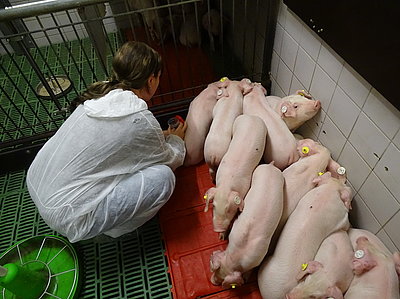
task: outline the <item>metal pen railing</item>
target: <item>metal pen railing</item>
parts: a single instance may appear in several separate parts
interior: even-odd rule
[[[108,79],[111,60],[117,48],[127,40],[142,40],[157,49],[163,58],[165,66],[159,90],[148,107],[158,116],[179,111],[185,112],[190,102],[207,84],[221,76],[228,76],[232,78],[248,77],[253,80],[263,80],[267,85],[270,60],[273,38],[275,13],[274,6],[275,0],[268,4],[270,15],[260,8],[265,6],[261,0],[236,1],[214,0],[150,0],[146,1],[124,0],[105,1],[101,0],[45,0],[15,5],[6,0],[0,0],[0,169],[3,173],[8,167],[4,165],[28,163],[47,139],[51,137],[69,115],[67,108],[70,102],[93,82]],[[198,36],[195,44],[188,44],[182,37],[191,28],[187,37]],[[256,47],[256,38],[264,37],[261,47]],[[218,32],[212,32],[211,27],[219,22]],[[270,25],[265,29],[266,17]],[[139,2],[147,5],[138,6]]]

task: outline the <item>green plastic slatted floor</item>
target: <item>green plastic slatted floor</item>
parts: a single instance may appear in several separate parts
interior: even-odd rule
[[[56,114],[57,108],[54,102],[37,98],[34,90],[40,81],[26,57],[22,55],[0,55],[0,83],[2,87],[0,91],[0,123],[7,134],[0,134],[0,141],[9,141],[57,129],[62,123],[62,117]],[[68,74],[73,84],[73,89],[65,96],[58,99],[62,107],[67,107],[69,102],[77,96],[75,90],[79,93],[93,82],[107,79],[102,67],[88,38],[43,47],[30,49],[31,54],[38,66],[46,75],[51,72],[45,71],[50,67],[54,75],[61,75]],[[118,48],[121,41],[117,34],[113,33],[108,36],[113,52]],[[107,53],[107,62],[110,66],[113,53]],[[24,115],[19,115],[20,110]]]
[[[82,259],[83,278],[81,290],[78,298],[108,298],[112,299],[127,298],[173,298],[170,292],[171,284],[167,271],[167,262],[164,254],[165,250],[162,242],[158,219],[154,218],[142,227],[128,236],[114,241],[97,239],[77,243],[76,247]],[[0,176],[0,253],[4,252],[15,243],[31,236],[57,233],[49,228],[39,215],[35,206],[30,197],[25,185],[26,170],[23,170]],[[50,112],[56,109],[54,104],[50,101],[39,101],[29,88],[17,90],[10,84],[6,85],[7,77],[4,73],[0,75],[0,83],[15,98],[7,98],[4,94],[0,96],[0,104],[11,118],[7,118],[4,112],[0,111],[0,122],[7,131],[16,127],[25,127],[33,122],[34,114],[37,113],[42,121],[51,121],[51,116],[46,113],[44,104]],[[60,53],[56,60],[51,48],[42,49],[46,59],[53,67],[57,67],[58,62],[61,58],[66,65],[71,65],[70,57],[65,51],[65,47],[58,45],[52,45]],[[36,86],[38,80],[24,57],[15,56],[31,86]],[[94,81],[77,42],[70,42],[71,50],[80,52],[78,61],[88,81]],[[23,134],[28,137],[35,132],[28,128],[23,131],[15,131],[11,134],[3,134],[0,138],[0,142],[19,138]],[[57,121],[36,127],[36,133],[56,129],[63,122]],[[84,39],[83,44],[87,49],[95,63],[95,71],[98,76],[102,77],[99,65],[95,60],[94,50],[88,42]],[[1,62],[10,74],[14,74],[12,68],[14,63],[6,56],[1,56]],[[74,70],[71,66],[71,77],[77,81],[73,83],[79,91],[84,87],[77,74],[73,74]],[[23,117],[16,113],[14,104],[24,113]],[[17,82],[27,84],[22,79],[24,75],[18,74]],[[111,36],[113,43],[117,45],[116,36]],[[68,97],[75,97],[72,92]]]
[[[154,218],[142,227],[125,237],[115,240],[108,240],[94,239],[76,243],[77,250],[81,258],[83,281],[78,298],[152,298],[172,298],[170,291],[171,285],[167,271],[167,264],[164,254],[164,246],[161,239],[158,218]],[[26,170],[9,173],[0,177],[0,225],[1,229],[0,240],[0,252],[4,252],[15,243],[31,236],[46,234],[58,234],[47,226],[38,213],[36,208],[30,197],[25,185]]]

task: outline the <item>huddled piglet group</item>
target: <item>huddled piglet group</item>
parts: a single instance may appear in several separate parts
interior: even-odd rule
[[[304,90],[283,98],[267,95],[264,87],[247,79],[235,81],[224,78],[218,82],[212,83],[191,102],[187,119],[188,126],[185,138],[187,152],[184,165],[191,166],[205,159],[214,185],[205,193],[206,213],[212,201],[213,224],[214,230],[223,239],[229,239],[225,251],[215,251],[210,258],[211,282],[224,288],[238,287],[244,284],[253,270],[257,270],[260,293],[264,299],[335,298],[399,298],[400,253],[392,254],[377,237],[368,231],[352,228],[348,218],[352,197],[350,188],[346,184],[346,170],[332,159],[329,150],[318,142],[311,139],[296,138],[293,132],[305,122],[315,116],[321,106],[320,100],[313,100]]]

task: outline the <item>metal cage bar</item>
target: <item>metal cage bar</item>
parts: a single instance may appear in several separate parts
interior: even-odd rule
[[[272,45],[277,14],[277,0],[266,1],[252,0],[243,1],[213,0],[149,0],[145,1],[127,0],[67,0],[61,1],[43,0],[0,9],[0,131],[0,161],[2,173],[7,169],[6,165],[23,155],[23,160],[31,161],[40,147],[59,127],[68,116],[68,104],[93,82],[109,79],[112,58],[118,47],[128,40],[139,40],[147,43],[161,53],[164,63],[164,68],[160,87],[149,106],[161,123],[169,115],[177,112],[186,113],[191,100],[211,82],[225,75],[236,80],[245,77],[259,81],[268,86],[270,61],[272,54]],[[263,40],[262,47],[255,46],[258,38]]]

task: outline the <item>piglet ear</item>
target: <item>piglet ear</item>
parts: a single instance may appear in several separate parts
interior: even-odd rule
[[[321,184],[321,181],[322,183],[324,179],[329,179],[331,177],[331,173],[328,171],[329,172],[321,173],[320,172],[319,176],[313,179],[312,183],[316,185],[314,186],[317,186]]]
[[[360,258],[353,257],[353,271],[355,275],[361,275],[366,272],[367,272],[376,266],[377,264],[376,260],[374,258],[366,248],[363,249],[364,253],[364,256]]]
[[[312,182],[316,187],[322,180],[322,178],[319,176],[315,178],[312,180]]]
[[[227,88],[219,88],[217,92],[217,94],[216,99],[218,100],[223,97],[229,97],[229,94]]]
[[[331,158],[327,166],[327,170],[331,172],[333,176],[334,177],[344,184],[346,183],[347,179],[346,173],[346,169],[343,167],[337,162]]]
[[[342,291],[335,285],[328,288],[327,293],[328,298],[331,298],[329,297],[336,299],[344,299]]]
[[[263,84],[260,83],[256,83],[256,86],[258,86],[266,97],[267,94],[267,91],[265,87],[261,85]]]
[[[284,118],[295,118],[296,116],[296,111],[293,105],[290,101],[283,101],[281,105],[281,117]]]
[[[245,95],[249,93],[253,90],[253,85],[250,79],[246,78],[245,78],[240,81],[239,86],[241,90],[243,95]]]
[[[233,197],[231,197],[234,204],[233,206],[234,206],[241,212],[243,211],[244,205],[244,200],[236,193],[238,192],[235,192]]]
[[[215,82],[216,86],[219,88],[226,88],[229,84],[231,82],[228,77],[222,77],[219,81]]]
[[[241,213],[243,211],[244,207],[244,200],[241,200],[240,204],[238,205],[238,209]]]
[[[225,289],[235,288],[240,286],[244,284],[244,280],[243,280],[241,272],[237,271],[235,271],[227,275],[222,283],[222,287]]]
[[[351,197],[352,193],[350,187],[345,187],[340,191],[340,195],[341,199],[343,202],[345,206],[348,210],[352,210],[351,203],[352,198]]]
[[[296,93],[298,95],[300,95],[306,98],[311,100],[312,98],[311,94],[310,94],[304,90],[297,90]]]
[[[205,203],[205,207],[204,212],[207,212],[209,207],[209,203],[212,202],[213,199],[215,195],[216,189],[217,188],[213,187],[211,188],[205,193],[204,197]]]
[[[307,275],[312,274],[322,268],[323,266],[320,262],[316,261],[310,261],[307,263],[302,265],[302,269],[301,270],[296,277],[297,280],[300,281],[304,279]]]
[[[213,252],[210,258],[210,271],[213,272],[214,272],[220,268],[221,264],[222,256],[223,252],[220,250],[218,250]]]
[[[331,158],[330,159],[327,166],[327,171],[329,171],[335,173],[336,171],[340,166],[340,164],[336,161]]]
[[[393,259],[395,264],[395,268],[398,276],[399,276],[399,280],[400,278],[400,254],[399,252],[395,252],[393,255]]]
[[[296,279],[299,282],[304,279],[305,279],[306,276],[312,273],[308,272],[310,271],[304,270],[302,270],[297,274]]]

